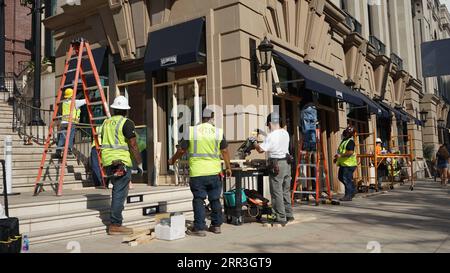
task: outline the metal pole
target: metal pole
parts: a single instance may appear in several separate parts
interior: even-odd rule
[[[34,83],[33,106],[37,108],[33,110],[32,125],[45,125],[43,121],[40,116],[39,108],[41,107],[41,64],[41,0],[35,0],[33,14],[34,12],[34,32],[35,30],[34,37]]]
[[[0,92],[4,92],[6,91],[5,82],[5,39],[6,41],[5,32],[5,22],[6,24],[5,15],[5,2],[4,0],[0,0]]]

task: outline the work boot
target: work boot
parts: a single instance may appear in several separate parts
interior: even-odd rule
[[[208,230],[209,231],[216,234],[220,234],[221,233],[221,229],[220,226],[213,226],[211,225]]]
[[[293,217],[287,217],[287,222],[291,222],[295,220],[295,218]]]
[[[186,232],[187,235],[193,236],[204,237],[206,236],[206,232],[203,230],[198,230],[194,228],[190,229],[189,228]]]
[[[344,196],[344,197],[339,199],[339,201],[352,201],[352,197],[350,196]]]
[[[115,224],[111,224],[108,229],[108,234],[111,235],[130,235],[133,233],[133,229],[129,228],[126,227],[121,225]]]

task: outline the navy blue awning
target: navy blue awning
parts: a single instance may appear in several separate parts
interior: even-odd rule
[[[364,94],[359,92],[355,91],[360,96],[367,106],[369,111],[375,114],[380,117],[389,118],[390,116],[389,112],[387,110],[371,99]]]
[[[340,80],[326,73],[308,65],[300,61],[290,57],[277,51],[274,51],[275,55],[284,61],[304,79],[306,89],[313,91],[332,97],[339,99],[358,106],[363,106],[364,102],[362,98],[356,92],[352,90],[348,87],[343,84]]]
[[[205,19],[203,17],[165,28],[149,33],[147,45],[144,62],[144,71],[147,73],[165,68],[177,66],[204,61],[206,55],[204,41],[205,41],[204,32]]]
[[[424,126],[423,122],[415,117],[404,110],[399,108],[396,108],[399,112],[409,117],[415,124],[423,127]]]
[[[97,71],[100,74],[104,60],[105,60],[106,47],[100,47],[95,49],[94,50],[93,48],[92,53]],[[82,62],[82,66],[83,72],[87,72],[92,71],[92,68],[90,63],[88,59],[83,57]],[[93,74],[87,74],[86,76],[85,74],[86,82],[88,87],[96,85],[95,78]],[[73,72],[67,73],[65,84],[65,85],[73,83],[75,76],[75,71]],[[75,68],[77,63],[76,59],[69,61],[69,69]],[[81,88],[81,85],[78,86]]]
[[[408,114],[407,113],[403,113],[386,103],[381,101],[379,101],[379,104],[384,107],[387,111],[391,111],[396,117],[396,119],[401,121],[408,122],[410,121],[410,118]]]

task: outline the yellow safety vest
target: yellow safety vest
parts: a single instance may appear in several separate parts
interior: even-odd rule
[[[189,136],[190,141],[189,146],[189,167],[190,177],[209,176],[219,174],[222,170],[220,155],[220,144],[223,139],[223,130],[216,127],[209,123],[203,123],[197,126],[190,127]]]
[[[353,155],[349,157],[339,157],[337,161],[337,166],[346,167],[353,167],[357,166],[357,162],[356,155],[354,152]],[[341,155],[345,154],[347,150],[346,148],[348,143],[352,140],[350,137],[349,139],[342,141],[339,147],[338,152]]]
[[[388,170],[388,174],[391,175],[391,171],[393,177],[400,176],[400,170],[398,170],[398,162],[394,157],[391,164],[387,163]],[[392,172],[392,168],[393,166],[394,170]]]
[[[67,122],[69,121],[70,111],[71,100],[64,100],[62,104],[62,120]],[[72,115],[72,122],[78,123],[80,118],[81,110],[82,109],[76,109],[76,106],[73,110]]]
[[[121,160],[127,167],[132,167],[132,161],[131,156],[129,151],[128,142],[123,133],[123,127],[128,118],[118,115],[117,115],[105,120],[102,125],[102,129],[101,133],[102,139],[102,164],[106,167],[112,165],[112,162],[116,160]]]

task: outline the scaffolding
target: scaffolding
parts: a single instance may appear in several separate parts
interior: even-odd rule
[[[377,191],[382,190],[378,188],[378,177],[380,168],[386,167],[388,181],[380,181],[383,182],[388,182],[391,190],[396,182],[404,184],[406,179],[410,184],[410,190],[414,189],[415,183],[413,165],[413,140],[410,134],[406,135],[391,135],[388,144],[387,151],[380,153],[376,153],[376,141],[377,137],[376,130],[372,133],[355,133],[356,150],[358,163],[356,181],[358,190],[362,192],[368,192],[371,188]],[[395,177],[395,167],[394,162],[397,162],[399,169],[399,175]],[[372,128],[376,128],[373,120]]]

